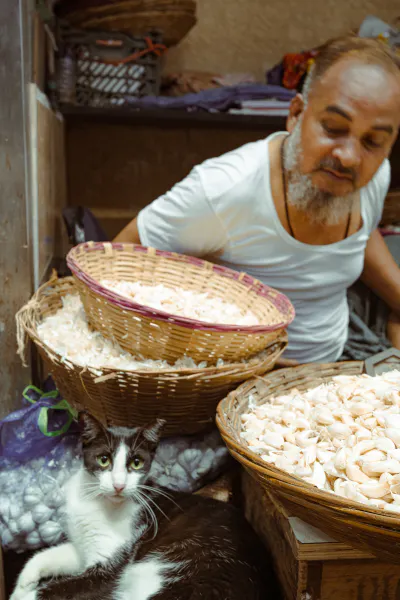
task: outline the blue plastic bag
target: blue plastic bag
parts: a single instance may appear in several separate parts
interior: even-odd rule
[[[43,391],[30,384],[23,392],[23,408],[12,413],[0,421],[0,458],[11,459],[23,462],[44,456],[53,450],[65,436],[77,436],[79,429],[74,419],[76,413],[55,388],[54,383],[50,377],[45,383]]]

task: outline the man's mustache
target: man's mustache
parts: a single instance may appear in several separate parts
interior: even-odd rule
[[[356,173],[354,169],[349,167],[344,167],[339,160],[332,157],[327,158],[322,160],[319,164],[317,170],[325,169],[329,169],[345,176],[348,176],[354,182],[356,179]]]

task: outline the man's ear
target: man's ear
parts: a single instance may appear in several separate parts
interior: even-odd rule
[[[296,125],[300,117],[304,111],[305,106],[302,94],[298,94],[292,99],[289,110],[289,115],[287,119],[286,127],[288,132],[291,133]]]

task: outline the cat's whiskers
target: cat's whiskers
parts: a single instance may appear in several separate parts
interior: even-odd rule
[[[157,518],[153,510],[149,504],[148,503],[146,498],[142,496],[140,492],[136,490],[133,494],[133,496],[144,509],[150,516],[152,523],[153,523],[154,531],[153,539],[155,538],[158,532],[158,523]]]
[[[152,503],[163,515],[167,520],[171,520],[169,518],[155,501],[155,500],[148,496],[145,496],[146,500],[147,501]],[[143,495],[143,491],[138,493],[142,493]],[[140,485],[137,486],[140,487]]]
[[[164,497],[170,501],[174,504],[179,508],[181,508],[180,507],[171,496],[164,491],[164,490],[143,484],[139,484],[138,487],[145,490],[150,491]]]

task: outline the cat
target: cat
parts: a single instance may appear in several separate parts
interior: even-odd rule
[[[83,463],[81,468],[70,480],[66,490],[67,542],[39,552],[29,560],[20,575],[10,600],[151,600],[277,600],[279,594],[269,558],[253,531],[240,512],[232,505],[200,496],[166,491],[156,486],[151,478],[151,466],[164,422],[160,421],[149,427],[127,428],[106,428],[88,413],[81,413]]]

